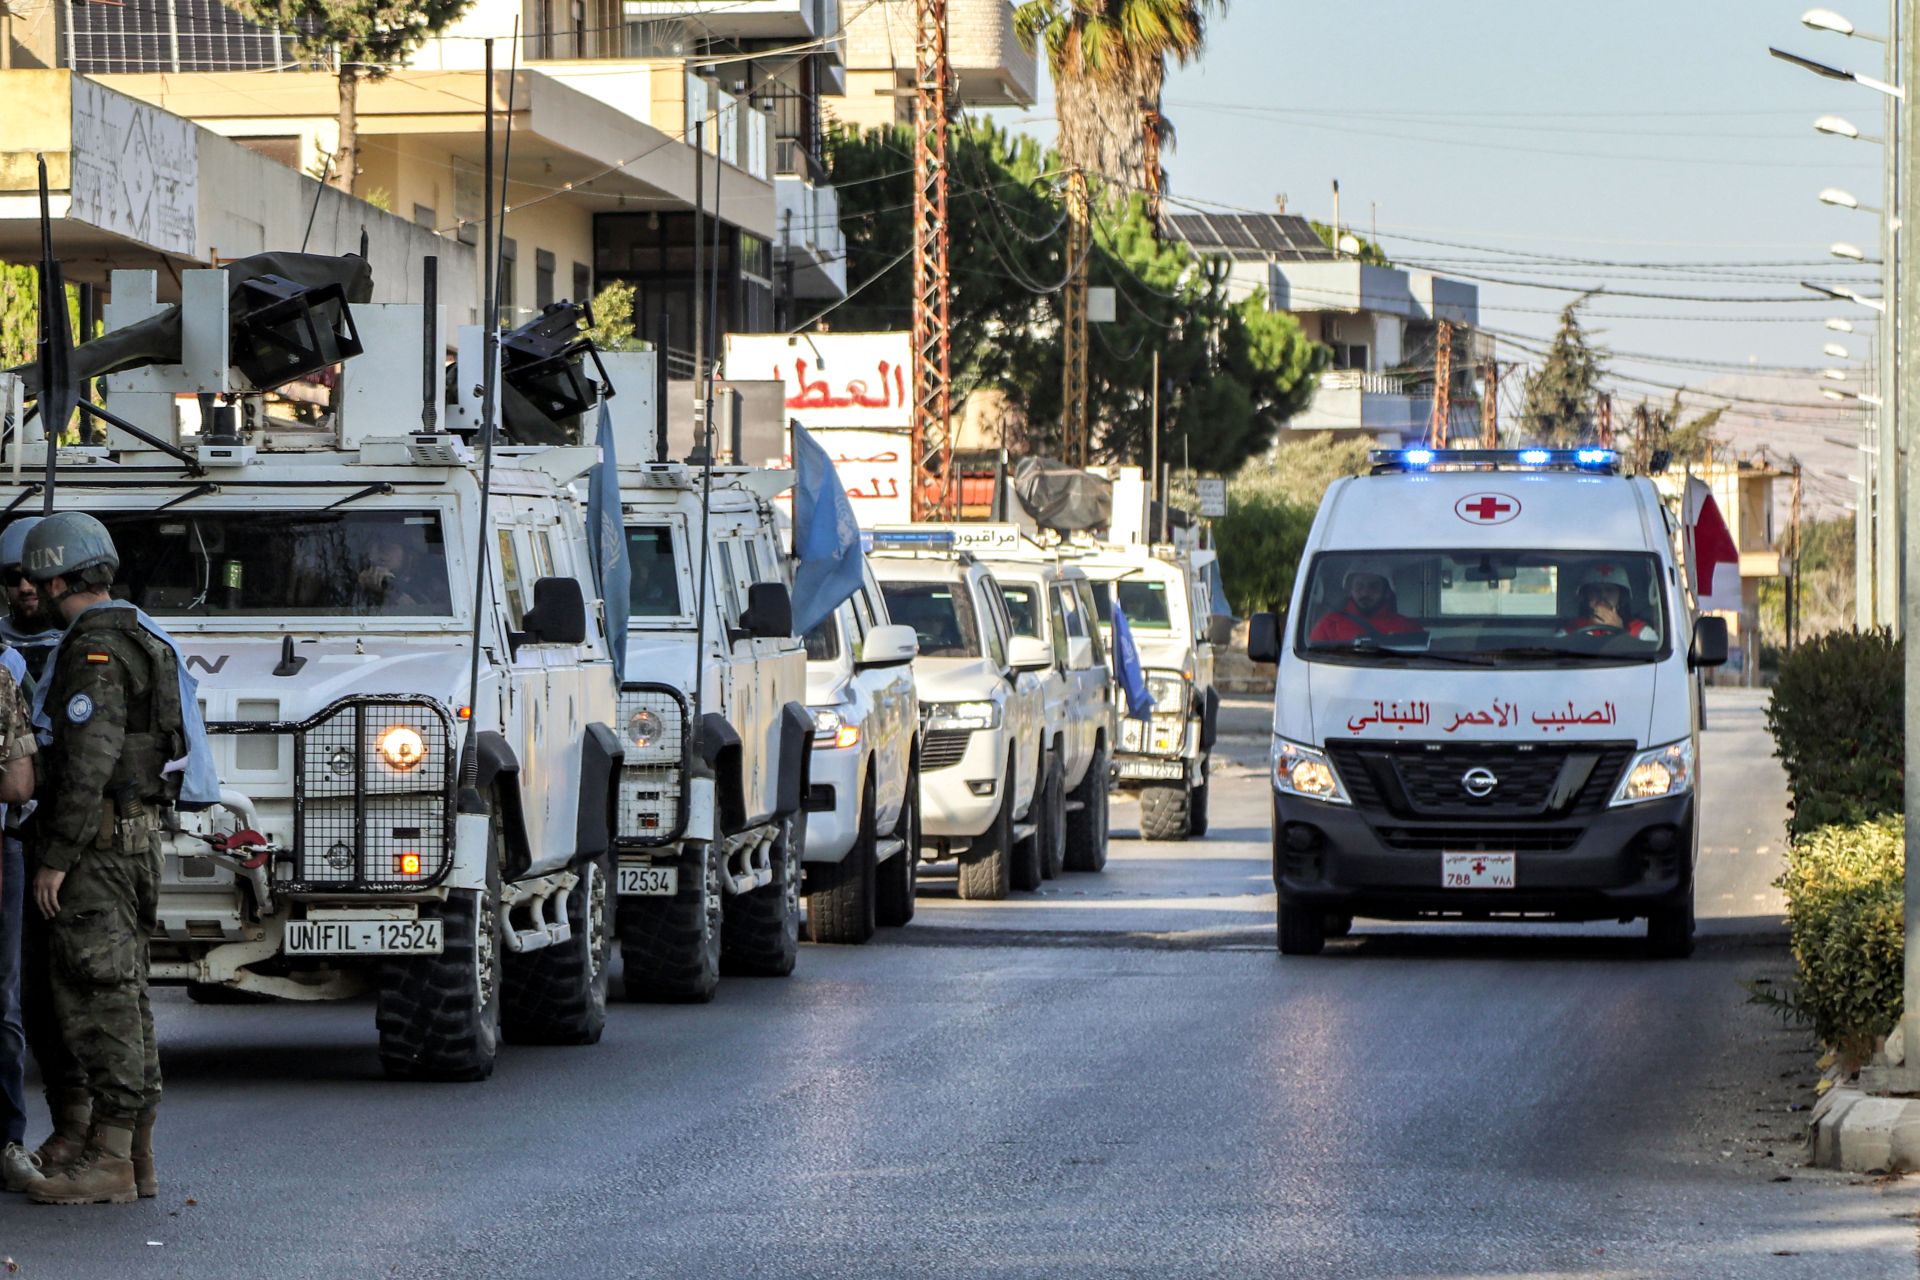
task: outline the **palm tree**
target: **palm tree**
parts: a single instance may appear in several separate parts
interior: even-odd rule
[[[1016,11],[1016,30],[1025,48],[1044,47],[1055,89],[1059,148],[1065,165],[1120,187],[1157,192],[1163,185],[1157,154],[1165,129],[1159,106],[1169,58],[1184,65],[1202,50],[1208,13],[1225,8],[1225,0],[1025,0]]]

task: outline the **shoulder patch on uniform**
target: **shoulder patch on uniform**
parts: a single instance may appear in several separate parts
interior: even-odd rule
[[[83,724],[90,720],[94,712],[94,701],[85,693],[77,693],[67,702],[66,713],[69,722],[76,724]]]
[[[85,655],[85,661],[91,664],[108,664],[111,660],[111,655],[105,651],[88,651]]]

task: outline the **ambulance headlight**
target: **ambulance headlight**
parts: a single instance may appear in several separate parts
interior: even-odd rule
[[[1641,752],[1635,756],[1612,800],[1614,807],[1685,794],[1691,790],[1694,778],[1693,746],[1689,739]]]
[[[1275,787],[1280,792],[1331,803],[1350,804],[1350,800],[1331,762],[1325,753],[1315,748],[1276,737],[1274,741],[1272,774]]]
[[[378,752],[383,761],[390,767],[399,772],[409,772],[421,764],[427,753],[426,743],[420,732],[413,725],[393,725],[384,731],[378,741]]]

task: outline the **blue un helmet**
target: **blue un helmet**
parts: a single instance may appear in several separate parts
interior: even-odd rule
[[[0,534],[0,569],[22,564],[27,536],[44,518],[39,516],[27,516],[11,521]]]
[[[43,583],[57,576],[67,577],[71,585],[79,572],[97,566],[105,566],[110,573],[118,569],[120,560],[111,536],[105,526],[93,516],[79,512],[58,512],[41,520],[28,534],[24,542],[22,567],[34,583]]]

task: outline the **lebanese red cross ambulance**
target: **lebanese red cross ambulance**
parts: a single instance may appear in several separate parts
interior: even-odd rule
[[[1693,947],[1700,669],[1726,661],[1725,621],[1694,615],[1676,551],[1677,529],[1648,478],[1621,476],[1613,450],[1406,450],[1374,452],[1372,474],[1337,481],[1326,493],[1309,536],[1288,613],[1254,618],[1247,652],[1257,661],[1278,663],[1271,760],[1278,949],[1313,955],[1360,916],[1385,919],[1466,918],[1646,919],[1650,953],[1684,957]]]

